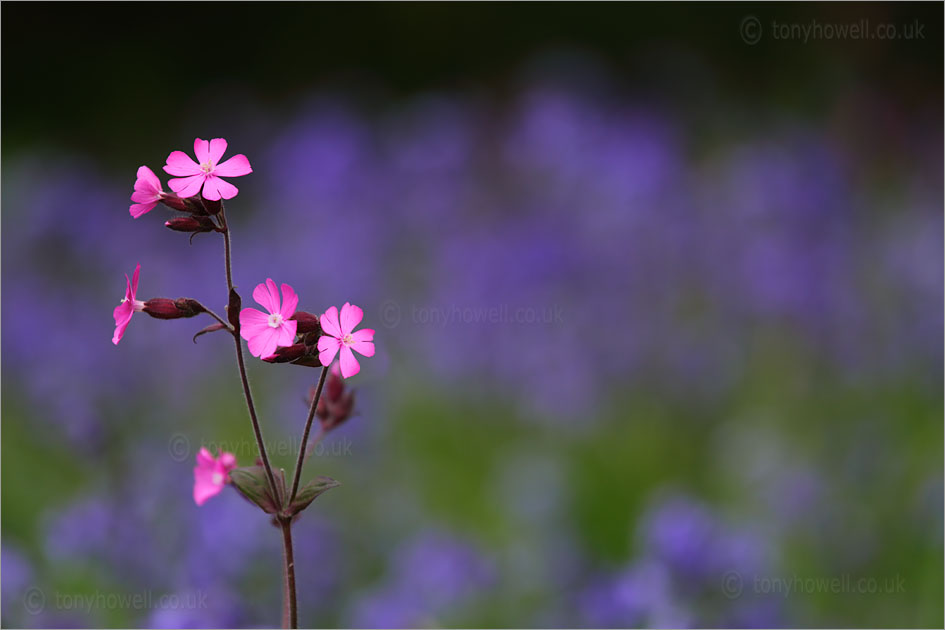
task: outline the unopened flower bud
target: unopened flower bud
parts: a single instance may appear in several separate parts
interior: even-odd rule
[[[321,334],[321,328],[318,316],[304,311],[299,311],[297,310],[289,319],[297,322],[297,334],[316,333],[319,337]]]
[[[185,212],[190,212],[191,205],[188,204],[188,200],[181,198],[173,193],[160,193],[160,202],[174,210]]]
[[[206,210],[207,214],[213,215],[218,214],[222,209],[222,200],[210,200],[205,198],[201,198],[203,205]]]
[[[162,193],[160,199],[161,203],[175,210],[188,213],[194,215],[199,215],[206,216],[208,213],[199,195],[195,197],[182,198],[173,193]]]
[[[263,360],[270,363],[285,363],[294,361],[307,353],[309,349],[303,344],[295,344],[291,346],[277,348],[274,354],[268,357],[262,357]]]
[[[189,233],[200,233],[213,231],[217,229],[213,223],[208,217],[192,216],[186,217],[176,217],[165,222],[165,226],[172,230]]]
[[[172,300],[167,298],[154,298],[144,302],[143,311],[153,317],[160,319],[172,319],[192,317],[201,313],[204,309],[197,301],[187,298],[180,298],[176,300]]]

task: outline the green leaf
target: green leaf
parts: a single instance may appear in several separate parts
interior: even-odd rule
[[[292,516],[304,510],[316,498],[321,494],[331,489],[340,485],[340,482],[325,476],[319,476],[299,489],[294,500],[287,510],[288,514]]]
[[[282,503],[276,498],[272,497],[270,487],[264,467],[260,466],[234,468],[230,471],[229,476],[231,482],[238,491],[246,498],[258,506],[268,514],[277,514]],[[277,475],[277,486],[281,482],[284,488],[284,476]]]

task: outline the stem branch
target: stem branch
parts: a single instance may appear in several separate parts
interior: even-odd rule
[[[320,375],[307,417],[294,473],[292,486],[287,505],[291,505],[297,493],[306,452],[306,446],[318,403],[329,368],[324,366]],[[324,433],[320,433],[319,440]]]
[[[256,412],[246,371],[241,340],[235,328],[229,327],[235,342],[238,367],[245,399],[250,416],[258,449],[267,475],[273,499],[278,501],[280,495],[268,456]],[[233,289],[231,255],[231,240],[225,213],[225,207],[221,207],[220,217],[223,230],[225,249],[225,261],[226,277],[228,288],[228,295]]]
[[[233,336],[235,342],[237,359],[243,391],[250,416],[257,444],[264,467],[268,478],[273,499],[278,501],[280,494],[277,489],[277,485],[268,456],[255,409],[248,379],[246,372],[241,341],[239,336],[235,334]]]
[[[205,313],[209,315],[226,328],[230,333],[234,332],[232,326],[227,322],[223,320],[220,316],[210,309],[195,299],[194,301],[201,307]]]
[[[224,236],[225,252],[225,267],[228,293],[233,290],[231,256],[231,240],[225,213],[225,207],[222,206],[222,199],[221,202],[221,213],[220,213],[222,228]]]

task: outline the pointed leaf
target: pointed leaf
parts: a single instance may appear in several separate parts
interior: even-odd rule
[[[196,340],[199,336],[227,328],[223,324],[215,323],[208,326],[196,333],[193,337],[193,342],[196,343]]]
[[[229,472],[229,477],[231,482],[238,491],[246,498],[261,508],[265,513],[272,514],[278,512],[281,503],[272,497],[265,469],[261,466],[235,468]],[[279,481],[277,477],[277,485]]]
[[[241,297],[234,288],[230,290],[228,307],[226,308],[227,314],[227,319],[238,334],[240,327],[239,317],[241,308]]]
[[[306,508],[321,494],[333,488],[341,485],[340,482],[325,476],[319,476],[299,489],[294,500],[287,511],[289,515],[294,515],[300,512]]]

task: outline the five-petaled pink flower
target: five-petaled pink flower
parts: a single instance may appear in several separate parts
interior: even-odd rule
[[[200,506],[210,498],[220,493],[227,481],[229,472],[237,466],[235,454],[222,451],[217,459],[206,449],[202,447],[196,457],[197,464],[194,469],[194,484],[193,497],[196,504]]]
[[[253,293],[254,300],[269,312],[267,314],[253,308],[245,308],[240,313],[240,334],[248,343],[249,350],[254,357],[265,358],[273,355],[278,347],[293,345],[297,329],[297,321],[288,319],[294,315],[299,300],[292,287],[287,284],[281,284],[282,298],[281,306],[278,292],[275,282],[270,278],[263,284],[258,284]]]
[[[181,179],[169,179],[169,187],[181,197],[192,197],[203,191],[203,197],[209,200],[231,199],[238,194],[238,189],[220,177],[234,177],[246,175],[253,171],[245,155],[239,154],[222,163],[218,163],[227,148],[226,139],[216,138],[208,141],[197,138],[194,144],[194,150],[198,163],[194,161],[182,151],[174,151],[168,156],[164,170],[169,174]]]
[[[126,274],[127,286],[125,296],[119,305],[114,309],[113,314],[115,321],[116,328],[113,337],[112,342],[117,345],[121,339],[135,311],[142,311],[144,308],[144,302],[135,299],[139,278],[140,264],[138,264],[130,280]]]
[[[134,203],[129,208],[131,216],[136,219],[153,209],[161,200],[165,195],[158,177],[146,166],[140,166],[137,172],[137,177],[131,199]]]
[[[375,352],[373,340],[375,331],[371,329],[353,330],[363,319],[363,309],[345,302],[340,313],[340,321],[338,309],[332,305],[320,318],[321,328],[325,334],[318,339],[319,360],[324,366],[328,366],[340,350],[339,359],[342,377],[346,378],[356,375],[360,370],[360,366],[352,351],[354,350],[366,357],[372,357]]]

